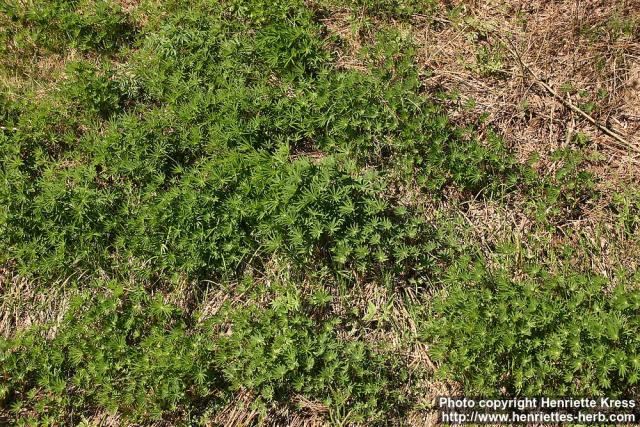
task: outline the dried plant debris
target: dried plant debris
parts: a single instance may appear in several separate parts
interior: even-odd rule
[[[0,423],[23,425],[293,425],[431,425],[436,422],[436,395],[637,395],[640,372],[640,232],[640,110],[640,3],[632,1],[545,1],[325,0],[133,1],[95,0],[26,2],[11,0],[0,3],[0,408]]]

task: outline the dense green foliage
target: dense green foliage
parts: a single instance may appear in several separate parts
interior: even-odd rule
[[[322,405],[324,419],[337,424],[384,424],[414,408],[416,397],[405,387],[427,373],[412,371],[403,351],[369,333],[390,334],[391,323],[373,319],[376,306],[351,307],[353,294],[372,282],[391,292],[413,291],[418,332],[403,334],[400,345],[428,344],[446,379],[458,380],[467,392],[553,394],[631,391],[638,376],[638,298],[630,275],[610,292],[610,281],[577,272],[547,273],[544,259],[532,260],[527,279],[514,279],[519,263],[504,258],[504,270],[494,270],[478,242],[466,240],[467,225],[459,217],[438,209],[447,193],[501,203],[515,193],[528,197],[530,213],[546,231],[579,217],[597,197],[593,177],[584,170],[580,147],[568,147],[555,153],[560,167],[544,176],[528,164],[519,164],[500,138],[492,133],[481,139],[472,129],[455,127],[434,95],[425,92],[412,41],[391,25],[378,28],[360,52],[364,70],[346,69],[335,64],[342,41],[321,23],[328,3],[312,5],[300,0],[143,2],[134,16],[114,1],[50,1],[27,6],[17,1],[2,2],[2,69],[27,69],[19,57],[56,55],[64,64],[41,85],[29,80],[0,95],[0,266],[44,293],[64,290],[72,299],[62,320],[34,325],[0,341],[0,415],[21,424],[74,424],[102,413],[115,414],[125,423],[164,420],[176,425],[205,425],[244,394],[265,420],[282,408],[304,412],[296,402],[303,400]],[[433,1],[351,1],[348,5],[381,20],[431,11]],[[622,198],[615,207],[628,234],[637,229],[637,201]],[[228,296],[215,313],[201,314],[203,300],[212,288]]]
[[[521,393],[526,396],[547,395],[606,395],[630,393],[640,378],[640,353],[639,326],[640,292],[620,285],[608,292],[603,291],[609,281],[601,277],[594,277],[568,272],[563,275],[550,274],[534,264],[524,279],[514,282],[505,271],[489,271],[481,265],[463,264],[453,267],[447,293],[437,299],[434,308],[437,318],[426,326],[425,335],[433,344],[431,354],[446,367],[441,373],[468,384],[468,388],[482,394],[494,394],[504,386],[510,394]]]
[[[75,411],[83,412],[92,407],[101,407],[111,411],[119,410],[124,413],[144,418],[157,418],[165,411],[176,410],[177,405],[200,396],[206,397],[215,392],[218,376],[210,358],[211,344],[204,335],[187,334],[185,322],[176,308],[164,303],[160,296],[152,299],[140,291],[124,296],[122,288],[115,283],[107,283],[114,291],[108,296],[82,294],[73,301],[60,329],[53,340],[44,340],[37,329],[17,339],[12,346],[23,351],[3,355],[3,370],[10,379],[3,391],[11,406],[11,411],[18,414],[25,410],[44,421],[64,420],[68,423],[74,422],[70,415]],[[74,389],[80,393],[65,392]]]
[[[8,257],[32,274],[67,274],[74,270],[110,268],[113,258],[151,260],[150,273],[163,271],[210,274],[234,273],[257,252],[290,254],[295,262],[322,259],[339,272],[345,264],[364,272],[388,268],[423,270],[431,243],[418,215],[404,214],[415,208],[400,206],[388,189],[415,179],[425,191],[437,191],[450,182],[473,191],[498,183],[511,166],[499,140],[490,148],[458,136],[439,110],[419,93],[419,76],[410,61],[385,59],[384,66],[372,68],[372,75],[333,69],[310,13],[300,6],[292,18],[288,7],[252,5],[245,11],[239,4],[234,20],[224,20],[228,6],[201,5],[200,9],[179,9],[144,39],[130,66],[135,82],[123,71],[109,69],[95,70],[87,63],[71,63],[61,99],[35,106],[36,111],[17,118],[17,132],[4,136],[8,212],[6,243]],[[274,24],[294,19],[295,30],[279,32],[274,40]],[[110,119],[95,129],[80,130],[83,118],[90,123],[105,117]],[[382,43],[389,44],[383,58],[392,58],[398,49],[384,36]],[[41,139],[52,141],[42,148]]]
[[[339,414],[347,414],[350,422],[382,420],[386,414],[401,408],[402,397],[394,395],[390,382],[402,380],[402,372],[387,364],[392,362],[360,341],[343,341],[336,336],[335,327],[341,321],[334,318],[314,319],[308,309],[323,310],[323,300],[303,301],[295,290],[280,286],[269,307],[249,306],[244,307],[226,306],[214,318],[201,320],[189,316],[173,304],[165,302],[160,294],[150,297],[142,288],[127,292],[119,282],[93,283],[94,289],[104,288],[108,293],[85,292],[75,297],[53,340],[44,338],[40,328],[34,328],[3,348],[1,373],[8,381],[0,390],[14,414],[25,414],[24,422],[75,422],[74,413],[88,413],[96,407],[122,414],[136,422],[166,417],[177,419],[184,411],[194,422],[217,408],[236,390],[250,390],[263,404],[275,401],[287,402],[297,393],[331,406]]]

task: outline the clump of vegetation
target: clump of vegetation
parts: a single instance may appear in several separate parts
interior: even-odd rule
[[[433,320],[427,323],[424,333],[433,346],[430,352],[441,364],[441,375],[459,380],[469,393],[498,394],[504,387],[509,395],[592,395],[609,394],[632,395],[640,378],[640,343],[637,332],[639,328],[637,312],[640,308],[640,293],[632,286],[634,282],[613,286],[607,278],[570,272],[560,275],[546,272],[541,265],[531,264],[525,268],[527,274],[523,279],[513,280],[507,271],[490,269],[481,264],[472,264],[455,265],[447,278],[447,288],[434,302]]]
[[[232,333],[221,336],[215,357],[221,368],[225,379],[231,383],[230,390],[248,389],[253,391],[259,396],[259,400],[287,402],[292,400],[296,394],[325,405],[329,409],[331,417],[344,423],[355,423],[383,421],[391,415],[396,415],[405,408],[406,399],[399,390],[399,385],[407,379],[406,369],[380,346],[374,350],[371,345],[358,340],[341,340],[335,335],[342,320],[335,317],[318,318],[317,314],[327,305],[318,299],[304,300],[297,291],[281,291],[267,310],[252,306],[241,309],[235,308],[228,309],[227,320]]]
[[[114,50],[133,39],[135,32],[134,26],[118,2],[102,0],[81,0],[67,1],[47,0],[26,7],[21,1],[12,0],[3,2],[1,11],[12,21],[20,24],[7,27],[6,31],[13,41],[22,44],[34,44],[52,50],[62,50],[70,48],[75,48],[88,51],[93,50]]]
[[[3,199],[8,210],[7,257],[26,273],[45,276],[99,269],[109,271],[115,260],[150,260],[148,275],[164,271],[229,277],[241,272],[245,264],[274,254],[285,255],[296,265],[320,261],[336,272],[355,270],[364,275],[391,272],[410,276],[429,267],[435,243],[414,202],[401,204],[390,189],[417,181],[418,189],[431,194],[450,184],[472,193],[487,186],[503,192],[502,178],[514,179],[516,167],[497,139],[490,147],[464,137],[449,124],[442,111],[419,92],[419,76],[410,61],[392,59],[403,51],[387,40],[385,66],[369,74],[334,69],[313,15],[302,5],[238,6],[231,18],[225,8],[204,3],[197,9],[178,9],[141,41],[142,49],[131,59],[140,97],[128,100],[123,76],[104,64],[100,70],[84,62],[70,63],[63,90],[31,112],[26,107],[16,124],[19,131],[5,135],[6,180],[11,183]],[[274,34],[275,27],[292,18],[297,29]]]
[[[79,414],[88,414],[92,408],[101,408],[109,412],[119,412],[133,420],[156,419],[167,413],[188,407],[189,403],[215,395],[215,391],[222,380],[209,355],[211,344],[204,335],[188,331],[184,316],[177,308],[164,302],[161,295],[150,297],[142,289],[125,293],[123,285],[114,281],[96,284],[92,292],[86,291],[74,298],[62,324],[58,328],[53,339],[44,339],[38,327],[2,345],[2,375],[7,380],[2,389],[2,397],[13,415],[27,422],[75,424],[80,420]],[[98,290],[97,285],[112,290],[109,294],[90,295]]]
[[[549,254],[524,268],[522,254],[494,259],[500,248],[472,240],[464,211],[473,200],[506,206],[519,196],[539,229],[551,234],[582,215],[597,198],[596,178],[585,170],[582,146],[556,151],[554,173],[545,174],[519,161],[499,135],[459,126],[449,119],[443,98],[426,92],[412,41],[387,21],[431,13],[433,1],[352,1],[349,7],[382,24],[361,47],[362,70],[337,65],[338,35],[330,33],[323,19],[333,2],[314,4],[300,0],[142,2],[132,13],[115,1],[50,1],[30,5],[15,1],[1,4],[0,60],[1,83],[12,90],[0,94],[0,289],[21,292],[9,277],[20,278],[41,293],[55,291],[69,296],[69,307],[57,322],[20,326],[0,341],[0,419],[24,425],[89,424],[103,413],[130,424],[162,420],[175,425],[206,425],[243,395],[265,423],[279,411],[306,414],[297,402],[313,402],[326,422],[343,425],[397,422],[420,405],[406,386],[431,375],[430,369],[407,360],[408,346],[427,346],[445,378],[459,381],[467,393],[626,393],[637,381],[638,296],[628,273],[624,285],[588,272],[571,272],[572,257]],[[637,199],[622,196],[612,204],[629,236],[637,229]],[[405,298],[396,311],[398,301],[366,301],[365,307],[353,307],[355,295],[375,286],[386,297]],[[59,58],[55,72],[46,72],[19,58],[31,56]],[[413,318],[374,322],[379,303],[385,312]]]
[[[336,419],[352,422],[384,420],[386,415],[402,407],[402,397],[395,389],[403,374],[381,348],[374,350],[366,342],[340,340],[336,334],[337,318],[315,319],[308,310],[321,310],[325,304],[317,301],[303,301],[297,291],[278,285],[279,293],[268,307],[249,305],[244,307],[226,306],[215,317],[202,321],[165,301],[161,294],[150,295],[142,288],[128,289],[121,281],[93,282],[92,289],[81,292],[73,299],[62,323],[57,326],[52,339],[45,338],[52,325],[42,325],[4,343],[0,350],[1,372],[6,381],[0,390],[0,396],[13,415],[28,423],[76,423],[95,408],[122,415],[133,421],[154,420],[184,416],[194,419],[219,409],[238,390],[250,390],[257,398],[253,407],[266,414],[271,402],[289,403],[297,395],[326,405]]]

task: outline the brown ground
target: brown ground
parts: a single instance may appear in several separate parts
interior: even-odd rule
[[[425,24],[421,33],[422,64],[434,72],[430,83],[461,94],[461,120],[472,119],[488,113],[487,126],[498,130],[523,160],[536,151],[544,162],[551,151],[566,145],[579,134],[587,135],[592,144],[590,148],[602,155],[602,161],[593,165],[595,173],[609,182],[623,183],[638,178],[637,160],[640,153],[638,103],[638,70],[640,66],[640,1],[564,1],[556,2],[537,0],[508,2],[459,2],[462,18],[446,19],[443,28],[434,30]],[[626,141],[626,145],[606,135],[587,120],[567,107],[567,101],[579,107],[602,125],[617,133]],[[563,98],[564,102],[556,98],[531,75],[522,63],[526,64],[538,77]],[[469,98],[475,103],[469,108],[463,108]]]

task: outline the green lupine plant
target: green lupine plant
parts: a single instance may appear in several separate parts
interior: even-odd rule
[[[406,347],[427,345],[444,378],[459,381],[466,393],[604,393],[613,395],[635,392],[638,373],[638,294],[632,270],[606,279],[574,267],[570,258],[547,253],[524,272],[523,256],[501,258],[499,246],[475,238],[464,212],[475,202],[506,208],[524,195],[537,227],[556,239],[561,226],[578,219],[600,197],[596,177],[588,173],[583,143],[555,152],[553,173],[544,174],[518,161],[511,147],[495,133],[462,127],[449,119],[446,100],[453,95],[425,93],[425,76],[409,33],[390,23],[400,20],[404,25],[435,7],[433,1],[355,0],[346,5],[367,31],[358,32],[357,70],[338,62],[346,41],[326,23],[334,1],[266,0],[123,2],[112,0],[48,0],[0,2],[0,304],[5,335],[0,341],[0,422],[28,425],[89,424],[104,414],[127,424],[209,425],[245,397],[266,423],[283,414],[306,414],[295,402],[308,401],[321,408],[317,417],[334,424],[385,425],[403,419],[417,404],[406,386],[422,375],[406,358]],[[27,326],[24,306],[55,294],[70,295],[69,309],[41,316],[58,320]],[[638,223],[638,199],[631,190],[610,202],[625,237],[632,242]],[[410,306],[405,319],[387,319],[404,303]],[[416,323],[416,331],[394,329]],[[377,310],[384,311],[384,321],[374,320]],[[388,347],[387,335],[400,339]]]
[[[489,269],[481,264],[461,264],[451,271],[449,286],[433,304],[434,319],[426,324],[423,336],[433,343],[429,353],[441,363],[440,374],[461,381],[467,393],[496,394],[504,387],[510,395],[633,395],[640,377],[640,342],[638,338],[640,294],[631,283],[617,285],[609,291],[605,291],[609,281],[602,277],[568,272],[562,275],[547,273],[541,266],[531,265],[526,279],[513,280],[506,271]],[[467,278],[454,270],[470,272]]]
[[[226,306],[213,318],[200,322],[165,300],[161,293],[150,297],[143,288],[131,289],[118,281],[94,282],[94,294],[83,292],[71,301],[69,310],[60,324],[33,328],[8,341],[0,341],[0,374],[4,379],[0,392],[0,399],[16,418],[26,422],[77,423],[82,415],[97,409],[119,414],[132,422],[166,418],[179,411],[196,418],[205,411],[217,409],[238,390],[249,390],[256,396],[255,409],[266,411],[274,404],[291,404],[296,395],[321,403],[337,416],[347,413],[349,422],[380,421],[403,406],[405,399],[395,389],[395,382],[402,381],[406,373],[389,356],[360,341],[344,341],[337,337],[338,318],[315,319],[307,312],[321,305],[302,299],[299,294],[284,287],[268,308],[254,306],[238,307]]]

